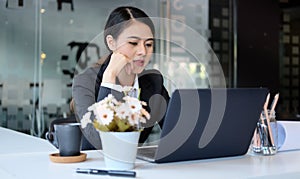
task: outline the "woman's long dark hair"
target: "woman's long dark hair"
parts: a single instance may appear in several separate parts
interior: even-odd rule
[[[104,30],[104,41],[108,49],[109,49],[107,45],[106,40],[107,35],[112,35],[113,38],[118,38],[125,28],[129,26],[132,22],[131,20],[135,20],[143,23],[147,25],[150,29],[154,37],[155,33],[155,30],[153,22],[145,12],[135,7],[127,6],[121,6],[123,7],[119,7],[112,11],[107,20]]]
[[[106,23],[104,30],[104,42],[108,50],[109,50],[106,40],[107,35],[111,35],[113,38],[117,39],[124,29],[128,27],[132,22],[131,20],[135,20],[143,23],[147,25],[150,29],[154,37],[155,33],[155,30],[153,22],[145,12],[135,7],[127,6],[122,6],[113,10],[109,16]],[[97,102],[98,93],[102,79],[102,77],[103,73],[109,62],[112,52],[111,53],[108,57],[106,57],[104,61],[101,65],[100,69],[97,75],[95,86],[95,99]]]

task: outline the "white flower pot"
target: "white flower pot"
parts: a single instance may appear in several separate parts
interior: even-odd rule
[[[135,167],[135,163],[137,151],[138,142],[140,134],[140,132],[104,132],[100,131],[100,137],[101,139],[105,163],[107,169],[124,170],[129,170],[134,168]]]

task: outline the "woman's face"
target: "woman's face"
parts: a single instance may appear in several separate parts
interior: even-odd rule
[[[137,74],[141,73],[149,62],[153,51],[154,42],[153,35],[149,27],[145,24],[138,21],[134,20],[128,27],[124,29],[122,33],[117,38],[115,42],[116,44],[116,50],[113,52],[118,52],[123,54],[129,58],[133,60],[133,66],[132,73]]]

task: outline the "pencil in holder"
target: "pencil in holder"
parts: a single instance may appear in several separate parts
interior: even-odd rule
[[[252,143],[251,148],[254,153],[259,153],[263,155],[273,155],[277,153],[278,145],[278,132],[275,111],[266,110],[268,111],[262,111],[260,117],[260,118],[257,124],[252,141]]]

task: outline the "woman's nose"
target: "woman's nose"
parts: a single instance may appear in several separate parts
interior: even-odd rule
[[[144,44],[142,43],[140,43],[138,47],[137,52],[139,55],[145,55],[146,53],[146,48]]]

